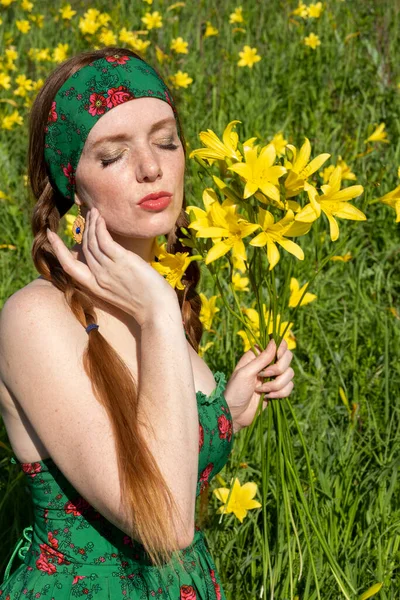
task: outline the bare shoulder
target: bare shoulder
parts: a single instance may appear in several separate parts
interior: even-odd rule
[[[12,294],[5,302],[0,312],[0,377],[3,381],[6,372],[13,378],[13,369],[19,367],[10,361],[11,344],[18,357],[18,351],[25,353],[31,345],[31,337],[40,335],[40,332],[53,327],[58,322],[67,323],[73,330],[82,328],[67,305],[64,294],[50,282],[44,279],[36,279]],[[58,342],[61,346],[63,342],[61,338]]]

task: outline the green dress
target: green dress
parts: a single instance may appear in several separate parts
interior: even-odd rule
[[[24,472],[31,494],[34,510],[34,523],[25,529],[10,559],[0,591],[0,600],[65,600],[75,598],[90,600],[131,600],[152,598],[175,600],[227,600],[203,531],[196,526],[193,543],[182,551],[183,557],[178,566],[171,561],[160,568],[152,566],[144,547],[117,528],[91,506],[72,486],[50,457],[33,463],[18,463]],[[217,370],[214,374],[217,384],[210,396],[198,391],[196,395],[199,418],[199,464],[196,497],[210,481],[226,465],[234,440],[232,416],[223,394],[226,386],[225,374]],[[10,576],[11,564],[16,552],[23,561]]]

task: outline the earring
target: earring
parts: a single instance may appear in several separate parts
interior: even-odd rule
[[[72,228],[73,237],[75,241],[79,244],[83,243],[82,242],[83,233],[85,228],[85,219],[81,214],[80,209],[80,205],[78,205],[78,214],[75,220],[74,221]]]

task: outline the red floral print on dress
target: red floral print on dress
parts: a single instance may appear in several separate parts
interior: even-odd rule
[[[80,580],[86,577],[87,576],[82,576],[76,575],[73,580],[72,585],[74,585]]]
[[[124,64],[128,61],[130,57],[128,56],[121,56],[117,54],[116,54],[114,55],[113,55],[105,57],[105,60],[110,63]]]
[[[48,122],[56,122],[58,117],[56,110],[56,101],[53,101],[52,104],[50,111],[49,110]]]
[[[90,103],[88,111],[92,116],[101,115],[106,112],[107,104],[107,100],[102,94],[92,93],[89,98]]]
[[[122,85],[116,88],[110,88],[107,93],[108,93],[108,98],[106,99],[107,107],[110,108],[114,107],[127,101],[134,98],[134,95],[124,86]]]
[[[230,442],[232,437],[232,422],[224,415],[222,415],[218,417],[218,428],[220,433],[219,434],[220,439],[227,439],[229,443]]]
[[[199,451],[200,453],[202,446],[203,448],[204,440],[204,431],[203,427],[199,422]]]
[[[214,585],[214,587],[216,595],[216,600],[221,600],[221,597],[220,586],[217,582],[215,577],[215,573],[214,570],[210,570],[209,572]]]
[[[92,508],[90,504],[82,497],[78,497],[77,500],[67,502],[64,507],[65,514],[73,514],[73,516],[82,516],[86,512]]]
[[[42,467],[40,463],[38,462],[34,462],[36,463],[22,463],[21,466],[22,470],[29,476],[32,478],[36,477],[36,475],[42,471]]]
[[[201,483],[200,488],[200,494],[204,489],[209,483],[208,479],[211,472],[214,467],[214,463],[209,463],[206,467],[202,472],[200,476],[199,482]]]
[[[197,599],[197,595],[193,587],[189,585],[184,585],[180,587],[180,596],[179,600],[195,600]]]

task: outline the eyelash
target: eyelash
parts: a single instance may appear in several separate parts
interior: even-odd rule
[[[105,160],[101,160],[102,167],[104,168],[110,165],[111,164],[116,162],[122,157],[123,153],[122,152],[119,156],[114,159]],[[158,145],[160,148],[168,150],[176,150],[178,147],[178,145],[171,143],[170,144],[164,145]]]

